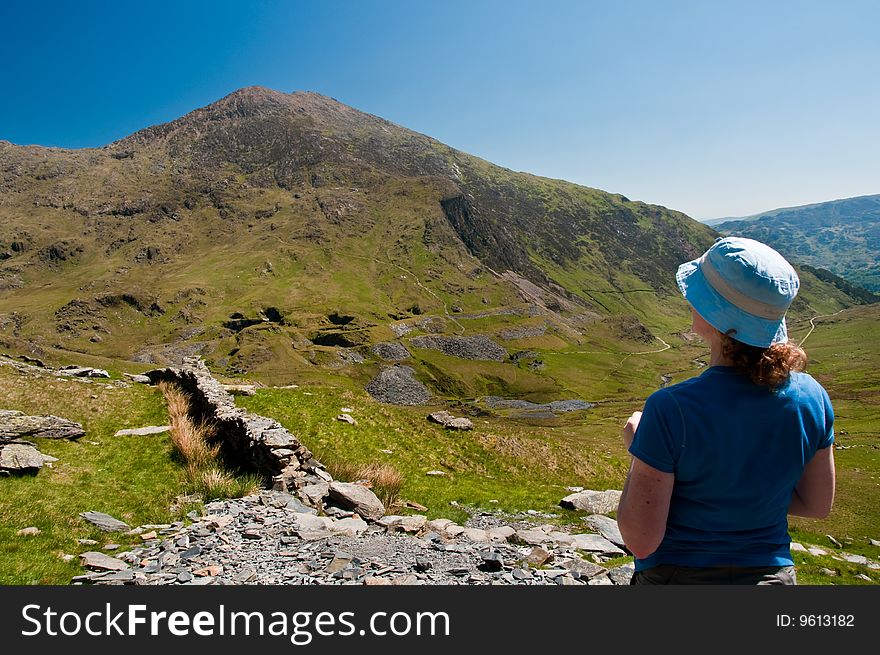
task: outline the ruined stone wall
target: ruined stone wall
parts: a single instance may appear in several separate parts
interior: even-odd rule
[[[216,425],[216,442],[220,444],[220,453],[225,465],[238,470],[254,472],[272,480],[274,488],[284,491],[296,487],[305,479],[314,476],[327,480],[331,479],[320,462],[315,460],[310,450],[277,421],[250,412],[236,406],[233,396],[227,392],[198,357],[185,358],[182,366],[156,369],[145,373],[152,385],[164,381],[178,384],[189,397],[192,418],[197,421],[207,421]]]

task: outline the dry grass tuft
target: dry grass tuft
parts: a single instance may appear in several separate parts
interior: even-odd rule
[[[386,507],[393,505],[397,500],[403,483],[403,478],[399,471],[391,465],[386,463],[380,464],[373,463],[366,465],[357,464],[347,460],[332,460],[325,463],[328,471],[334,479],[364,484],[373,490]]]
[[[157,386],[166,398],[171,430],[171,439],[174,451],[186,465],[188,486],[206,501],[219,498],[238,497],[255,493],[259,489],[261,480],[256,476],[248,476],[236,477],[225,471],[219,465],[219,444],[211,444],[217,433],[217,426],[209,422],[195,422],[189,414],[189,401],[186,395],[178,385],[161,381]]]

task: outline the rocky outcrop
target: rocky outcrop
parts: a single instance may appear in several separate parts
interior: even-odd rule
[[[396,365],[382,370],[367,384],[366,389],[372,397],[381,402],[400,405],[410,405],[414,406],[427,404],[432,400],[432,393],[416,378],[414,369],[408,366]]]

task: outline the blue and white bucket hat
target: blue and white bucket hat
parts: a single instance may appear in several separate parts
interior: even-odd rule
[[[788,339],[785,313],[799,290],[799,279],[793,267],[776,251],[765,244],[751,239],[736,237],[724,237],[717,240],[702,257],[681,265],[676,273],[676,281],[685,298],[701,317],[722,333],[734,330],[730,335],[738,341],[757,347],[765,348]]]

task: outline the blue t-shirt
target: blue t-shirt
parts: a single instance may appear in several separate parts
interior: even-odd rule
[[[817,381],[806,373],[792,373],[788,382],[774,391],[755,384],[731,367],[712,366],[697,377],[657,391],[648,398],[629,453],[651,466],[675,476],[664,541],[651,556],[635,561],[637,571],[668,563],[685,566],[784,566],[793,564],[789,547],[787,512],[792,493],[806,464],[818,449],[828,447],[834,441],[832,407],[827,393]]]

